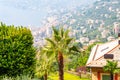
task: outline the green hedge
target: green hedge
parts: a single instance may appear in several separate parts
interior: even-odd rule
[[[35,60],[35,51],[33,45],[32,47],[33,43],[33,38],[30,30],[24,27],[16,27],[12,25],[13,26],[6,26],[6,25],[1,23],[0,26],[0,75],[3,75],[14,76],[22,74],[29,73],[33,72]]]

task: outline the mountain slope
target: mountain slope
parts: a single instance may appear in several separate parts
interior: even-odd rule
[[[63,26],[64,28],[71,29],[71,36],[76,38],[77,40],[75,41],[83,43],[85,45],[96,41],[100,41],[104,42],[109,41],[115,39],[120,29],[120,1],[118,0],[98,0],[92,5],[87,6],[83,7],[79,7],[79,5],[77,8],[66,10],[67,9],[62,9],[58,11],[57,10],[53,13],[52,13],[43,21],[44,27],[48,27],[43,31],[44,32],[40,31],[40,35],[42,34],[46,34],[46,36],[40,36],[39,35],[40,40],[42,37],[44,40],[44,37],[50,36],[51,31],[50,30],[51,26],[53,25],[57,27],[58,26]],[[38,37],[38,36],[34,36],[37,37]]]

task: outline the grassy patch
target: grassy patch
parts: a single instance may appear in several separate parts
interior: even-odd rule
[[[84,78],[79,79],[81,78],[80,77],[76,75],[65,72],[64,75],[64,80],[88,80],[90,79]],[[58,80],[58,74],[52,74],[50,75],[48,80]]]

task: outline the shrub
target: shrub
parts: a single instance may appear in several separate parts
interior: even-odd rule
[[[32,73],[34,69],[33,66],[34,68],[35,58],[35,51],[33,45],[32,47],[33,42],[33,38],[30,30],[24,27],[18,27],[10,26],[6,26],[6,25],[1,23],[0,26],[0,75],[16,76],[17,75],[28,73]]]

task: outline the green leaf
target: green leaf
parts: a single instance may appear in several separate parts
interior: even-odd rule
[[[64,30],[63,27],[61,27],[60,31],[60,35],[62,38],[64,34]]]
[[[70,38],[66,39],[66,45],[69,45],[73,39],[74,38]]]
[[[76,46],[72,46],[70,49],[70,51],[80,52],[78,48]]]
[[[56,42],[59,42],[61,39],[62,38],[58,35],[54,35],[54,40],[55,38]]]
[[[51,39],[47,38],[45,39],[49,42],[55,47],[56,45]]]
[[[54,35],[59,35],[59,31],[54,27],[52,27],[52,29],[54,33]]]
[[[64,38],[67,38],[69,35],[69,30],[66,30],[64,33]]]

